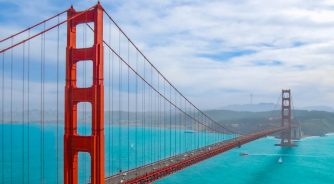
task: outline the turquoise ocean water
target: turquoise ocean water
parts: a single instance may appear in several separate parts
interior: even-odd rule
[[[281,148],[273,145],[279,141],[271,137],[261,139],[202,162],[156,182],[160,184],[182,184],[186,183],[199,184],[207,183],[246,184],[293,184],[297,183],[310,184],[327,184],[334,183],[334,134],[323,137],[313,137],[304,139],[297,143],[298,147],[290,148]],[[1,146],[0,157],[0,183],[55,183],[62,183],[63,171],[63,126],[58,126],[58,141],[56,141],[57,129],[55,124],[45,126],[43,132],[39,124],[29,125],[29,138],[28,134],[28,126],[4,124],[0,126],[0,142]],[[181,131],[168,131],[153,129],[119,127],[115,126],[107,127],[105,129],[106,134],[105,141],[105,167],[106,175],[111,175],[117,172],[155,161],[165,156],[192,149],[200,144],[213,143],[216,139],[216,135],[208,135],[206,142],[196,142],[198,137],[197,133],[185,133]],[[86,183],[89,179],[89,156],[85,154],[79,154],[79,183]],[[249,156],[240,156],[240,152],[247,152]],[[280,157],[284,158],[282,165],[277,162]],[[41,147],[41,137],[44,137],[44,143]],[[154,140],[148,140],[150,136]],[[181,138],[176,140],[172,137]],[[157,150],[152,153],[150,150]]]
[[[272,137],[264,138],[245,145],[239,149],[235,149],[208,160],[207,160],[164,179],[158,182],[160,184],[183,184],[187,183],[196,184],[210,183],[215,184],[300,184],[330,184],[334,183],[334,135],[330,135],[323,137],[314,137],[306,138],[297,143],[299,146],[292,148],[281,148],[273,145],[279,141]],[[250,156],[239,156],[240,152],[246,152]],[[282,156],[283,163],[279,165],[278,160]]]

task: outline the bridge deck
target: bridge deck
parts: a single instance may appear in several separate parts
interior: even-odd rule
[[[233,139],[210,145],[205,147],[181,154],[164,159],[151,164],[140,167],[108,177],[104,180],[106,184],[126,183],[130,184],[139,183],[150,183],[168,175],[204,160],[217,155],[224,152],[252,141],[266,136],[275,133],[288,129],[284,127],[280,127],[251,134],[243,136]]]

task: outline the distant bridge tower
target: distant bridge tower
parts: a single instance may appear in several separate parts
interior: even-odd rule
[[[282,92],[282,96],[281,117],[281,125],[282,127],[286,127],[287,125],[288,129],[286,131],[282,132],[281,137],[281,143],[278,145],[281,146],[286,146],[288,147],[295,146],[292,142],[292,121],[291,102],[291,91],[290,89],[284,90],[283,88]]]

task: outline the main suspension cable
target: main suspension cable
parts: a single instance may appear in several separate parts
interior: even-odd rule
[[[57,17],[59,18],[59,16],[63,14],[69,10],[64,10],[64,11],[57,14],[36,24],[25,29],[21,31],[10,36],[0,40],[0,43],[15,37],[27,31],[29,31],[34,28],[47,22]]]
[[[108,13],[108,12],[104,10],[104,11],[107,16],[114,24],[118,29],[132,45],[141,55],[150,65],[152,67],[162,76],[164,80],[166,80],[169,85],[177,91],[179,95],[180,95],[184,98],[185,98],[188,103],[193,106],[196,110],[200,112],[209,119],[215,124],[216,124],[224,129],[228,132],[233,133],[238,133],[236,132],[231,130],[223,126],[222,125],[215,121],[197,107],[190,101],[166,78],[152,63],[139,49],[134,43],[125,33],[116,22]]]
[[[11,46],[8,47],[1,50],[0,49],[0,53],[2,53],[13,48],[26,42],[47,32],[59,26],[80,16],[88,11],[89,11],[95,6],[92,6],[92,7],[75,15],[70,18],[66,19],[67,20],[61,21],[61,22],[46,29],[33,35],[14,44],[12,42]],[[9,38],[12,39],[13,39],[13,37]],[[4,39],[7,40],[8,40],[8,38]],[[44,22],[43,22],[44,24],[46,23]]]

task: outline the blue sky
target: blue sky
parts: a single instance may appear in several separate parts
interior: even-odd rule
[[[238,1],[222,0],[203,1],[197,0],[166,0],[162,1],[146,0],[119,0],[107,1],[101,0],[102,4],[127,33],[151,60],[180,90],[200,107],[205,108],[217,108],[232,104],[248,103],[251,92],[254,96],[254,102],[275,102],[282,88],[292,88],[296,106],[326,105],[333,106],[334,96],[334,1],[326,0],[319,1],[303,0],[276,1],[256,0],[242,0]],[[23,0],[11,1],[0,0],[0,34],[2,38],[12,32],[16,32],[67,8],[72,4],[79,10],[92,6],[96,1],[87,0],[79,1],[34,0],[28,1]]]

